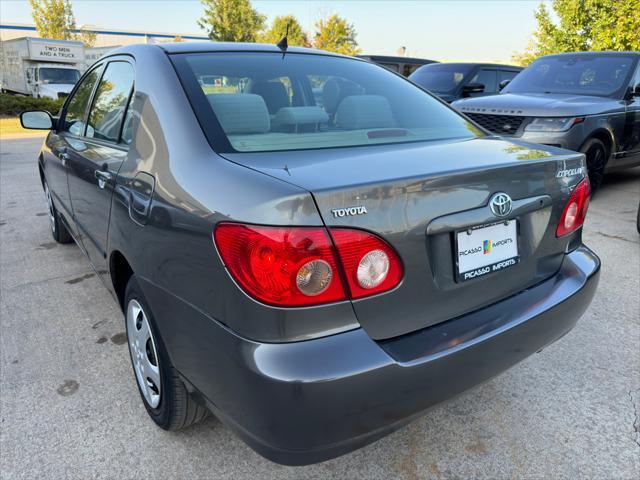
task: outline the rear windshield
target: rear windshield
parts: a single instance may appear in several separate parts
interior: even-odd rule
[[[214,148],[220,152],[245,152],[329,148],[450,139],[471,138],[482,135],[480,131],[446,106],[405,80],[383,68],[364,61],[322,55],[265,53],[220,53],[174,55],[173,59],[191,102]]]
[[[537,60],[513,79],[501,93],[509,93],[578,94],[582,95],[605,96],[618,96],[623,89],[627,86],[636,61],[633,56],[615,55],[564,55],[555,57],[543,57]]]
[[[439,93],[453,93],[473,68],[469,65],[449,64],[433,64],[422,67],[413,73],[409,78],[422,87],[428,90]]]

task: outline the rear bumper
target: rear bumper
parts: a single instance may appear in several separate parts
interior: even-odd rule
[[[565,257],[562,267],[554,277],[515,296],[474,313],[405,336],[376,343],[361,329],[309,341],[281,344],[263,344],[245,340],[209,320],[211,330],[198,337],[209,346],[207,358],[197,359],[202,367],[196,372],[181,371],[219,417],[239,433],[250,446],[269,459],[282,464],[309,464],[329,459],[369,443],[402,426],[432,406],[498,374],[558,339],[571,330],[590,303],[598,282],[600,260],[587,247],[581,247]],[[174,363],[181,368],[180,353],[173,349]],[[196,355],[196,346],[186,355]]]

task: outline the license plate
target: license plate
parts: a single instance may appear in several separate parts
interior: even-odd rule
[[[519,259],[517,236],[517,220],[512,220],[470,229],[456,233],[457,255],[457,273],[458,281],[466,281],[492,273],[517,264]]]

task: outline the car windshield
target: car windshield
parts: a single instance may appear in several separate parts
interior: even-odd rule
[[[438,93],[453,93],[456,89],[469,73],[473,67],[469,65],[453,64],[431,64],[420,68],[410,75],[409,79],[426,89]]]
[[[407,81],[383,68],[364,61],[323,55],[238,52],[175,55],[174,59],[192,104],[214,148],[220,152],[247,152],[341,147],[475,137],[483,135],[479,130],[453,111]]]
[[[74,84],[80,79],[80,71],[73,69],[51,68],[40,68],[39,73],[41,82],[47,84]]]
[[[635,63],[634,57],[621,55],[569,55],[542,57],[534,62],[511,81],[501,93],[521,93],[570,94],[601,96],[611,96],[616,94],[627,84]]]

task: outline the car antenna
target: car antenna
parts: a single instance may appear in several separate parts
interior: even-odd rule
[[[282,57],[283,59],[285,55],[288,48],[288,37],[289,29],[291,22],[292,21],[288,21],[286,28],[286,31],[284,37],[277,43],[277,47],[282,51]]]

